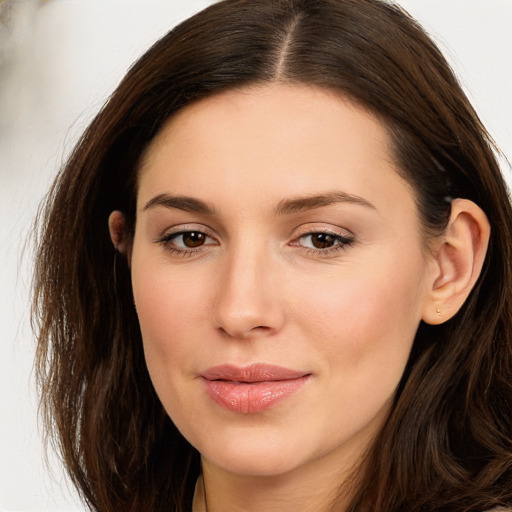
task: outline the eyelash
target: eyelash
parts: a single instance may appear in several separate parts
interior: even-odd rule
[[[204,236],[207,241],[207,239],[216,240],[207,233],[200,230],[191,229],[187,230],[183,230],[176,232],[166,234],[155,241],[162,245],[165,250],[179,256],[192,256],[201,253],[204,249],[206,245],[218,245],[218,243],[212,244],[206,243],[202,244],[195,248],[190,248],[180,247],[174,244],[173,240],[188,234],[195,234]]]
[[[290,246],[298,247],[308,255],[324,256],[331,255],[341,250],[345,250],[353,244],[355,238],[351,235],[344,235],[326,230],[315,230],[300,235],[296,239],[289,243]],[[211,245],[218,245],[218,242],[214,243],[204,243],[194,248],[177,247],[172,241],[187,234],[194,234],[204,236],[206,241],[207,239],[216,240],[205,231],[189,229],[166,234],[156,240],[156,242],[162,245],[165,250],[176,255],[185,257],[199,254],[205,250],[205,247]],[[322,235],[331,237],[334,245],[324,248],[305,247],[299,241],[316,235]]]
[[[299,246],[308,255],[315,255],[326,256],[331,255],[340,251],[345,250],[353,244],[355,238],[351,235],[341,235],[341,234],[326,230],[318,230],[305,233],[296,238],[297,239],[289,244],[293,246]],[[305,238],[316,236],[321,235],[331,237],[334,245],[324,248],[307,247],[300,244],[299,241]]]

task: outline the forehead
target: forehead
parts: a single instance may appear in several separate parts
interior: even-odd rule
[[[369,112],[343,97],[316,87],[277,84],[230,91],[194,103],[180,111],[167,122],[151,144],[141,167],[139,178],[139,203],[159,193],[167,192],[198,196],[207,200],[219,201],[259,194],[261,199],[277,202],[285,196],[311,194],[334,188],[341,188],[349,193],[371,197],[378,202],[394,201],[397,192],[413,197],[410,188],[397,173],[390,148],[388,133],[384,124]]]
[[[150,144],[142,165],[142,171],[150,164],[156,151],[161,151],[164,145],[169,148],[178,142],[185,142],[186,134],[203,135],[208,140],[215,144],[220,148],[236,144],[240,139],[250,137],[256,143],[266,135],[259,129],[266,127],[265,133],[271,130],[276,143],[294,140],[299,144],[301,136],[311,136],[307,129],[316,124],[327,129],[335,124],[337,128],[344,130],[345,137],[355,128],[364,128],[367,133],[366,142],[372,145],[379,144],[384,151],[389,149],[388,136],[385,124],[370,112],[343,95],[325,88],[305,85],[279,84],[258,85],[226,91],[189,104],[170,117]],[[223,127],[240,129],[229,133],[229,137],[220,140],[226,133],[219,130]],[[289,130],[290,123],[294,125],[294,131]],[[333,138],[343,133],[332,133]],[[325,139],[325,133],[320,135]]]

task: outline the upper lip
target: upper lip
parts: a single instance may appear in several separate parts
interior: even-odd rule
[[[270,364],[255,363],[248,366],[242,367],[230,364],[219,365],[208,369],[200,374],[202,377],[208,380],[221,380],[237,382],[259,382],[289,380],[304,377],[311,374],[308,372],[300,371]]]

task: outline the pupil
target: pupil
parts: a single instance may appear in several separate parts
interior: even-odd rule
[[[191,248],[200,246],[204,244],[205,238],[204,234],[199,232],[190,232],[183,234],[183,241],[186,246]]]
[[[320,233],[312,235],[312,242],[315,248],[322,249],[331,247],[334,243],[334,237],[331,235],[323,233]]]

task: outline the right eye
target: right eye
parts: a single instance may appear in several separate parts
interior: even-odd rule
[[[202,231],[194,230],[189,230],[185,231],[182,231],[166,234],[157,241],[162,244],[166,250],[183,255],[192,254],[199,251],[204,245],[218,245],[218,242],[213,238]]]
[[[189,231],[185,232],[179,233],[173,235],[166,241],[171,242],[177,246],[183,248],[195,248],[204,245],[209,237],[204,233],[197,231]]]

